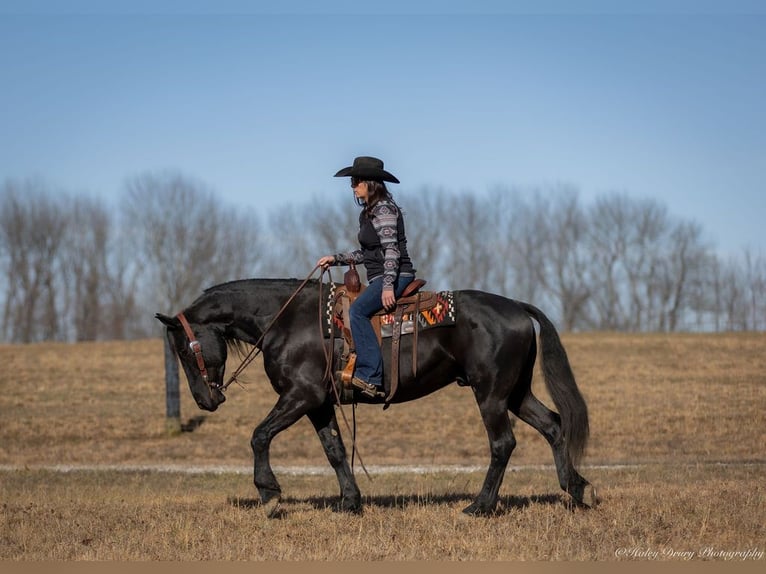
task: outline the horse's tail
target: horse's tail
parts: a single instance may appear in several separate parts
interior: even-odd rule
[[[573,464],[577,464],[583,455],[589,435],[589,426],[587,406],[578,388],[565,350],[555,327],[542,311],[531,305],[519,302],[526,312],[532,316],[540,325],[541,367],[547,389],[561,417],[562,428],[568,452]]]

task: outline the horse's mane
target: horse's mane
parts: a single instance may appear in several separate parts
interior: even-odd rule
[[[218,284],[204,289],[203,295],[212,294],[219,292],[232,291],[242,291],[257,287],[264,287],[291,286],[300,282],[301,280],[294,278],[249,278],[247,279],[238,279]],[[318,280],[311,280],[310,283],[316,283]]]

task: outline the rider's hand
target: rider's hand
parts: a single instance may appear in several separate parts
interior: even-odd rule
[[[333,255],[323,256],[317,262],[317,266],[323,267],[321,268],[326,269],[335,263],[335,258]]]
[[[381,300],[383,306],[385,310],[392,309],[395,305],[396,301],[393,289],[384,289],[382,293]]]

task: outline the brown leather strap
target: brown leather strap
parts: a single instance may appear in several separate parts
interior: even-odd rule
[[[208,375],[202,354],[200,342],[195,337],[188,321],[183,313],[179,313],[177,316],[182,326],[189,341],[189,348],[194,353],[198,368],[206,384],[208,381]]]
[[[398,389],[399,375],[399,354],[404,306],[398,305],[394,315],[394,322],[393,327],[391,351],[392,349],[391,366],[390,391],[386,399],[386,403],[390,402]]]
[[[428,281],[418,278],[414,278],[405,288],[401,294],[400,298],[405,298],[413,295],[417,293]]]
[[[342,294],[342,309],[344,325],[343,329],[344,343],[344,353],[347,357],[354,350],[352,349],[353,342],[350,321],[350,297],[346,294]]]
[[[413,316],[413,338],[412,342],[413,346],[412,359],[412,369],[413,377],[417,377],[417,362],[418,356],[417,352],[418,346],[418,329],[420,309],[421,294],[419,292],[415,304],[415,310]]]
[[[381,331],[382,327],[381,322],[381,316],[376,314],[371,319],[371,323],[373,327],[373,331],[375,332],[379,348],[382,348],[382,336]]]
[[[341,381],[346,388],[351,388],[351,383],[355,366],[356,358],[357,356],[355,352],[351,352],[351,353],[348,357],[347,365],[346,365],[341,374]]]

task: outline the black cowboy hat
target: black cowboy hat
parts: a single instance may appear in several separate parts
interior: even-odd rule
[[[348,176],[358,178],[362,180],[382,181],[386,181],[394,183],[400,183],[396,177],[384,169],[384,162],[377,158],[366,156],[362,156],[354,159],[353,165],[342,169],[337,172],[334,177],[344,177]]]

